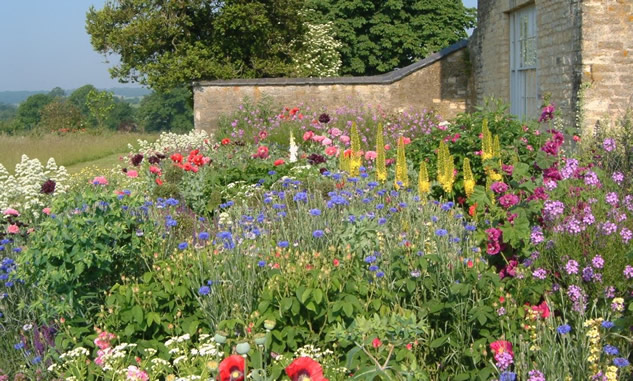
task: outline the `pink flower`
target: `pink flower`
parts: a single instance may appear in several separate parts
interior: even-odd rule
[[[50,215],[51,213],[51,208],[47,207],[43,208],[42,212],[47,215]]]
[[[322,145],[327,146],[331,145],[332,144],[332,140],[326,137],[327,138],[324,138],[321,142]]]
[[[407,137],[402,137],[403,141],[403,144],[406,145],[411,143],[411,139]]]
[[[325,154],[329,156],[333,156],[337,154],[338,150],[339,149],[335,146],[330,146],[325,149]]]
[[[97,185],[107,185],[108,183],[107,179],[105,177],[101,176],[97,176],[92,180],[92,184]]]
[[[499,341],[492,342],[490,345],[491,350],[493,351],[495,355],[498,355],[502,353],[509,353],[513,358],[514,356],[512,345],[509,341],[501,340],[497,340]]]
[[[148,381],[149,377],[147,373],[133,365],[129,365],[127,372],[127,376],[126,380],[131,381]]]
[[[137,178],[138,176],[138,172],[135,170],[128,170],[127,173],[126,173],[128,177],[133,178]]]
[[[303,140],[306,141],[310,140],[314,135],[314,132],[310,131],[306,131],[303,136]]]
[[[259,158],[264,159],[268,158],[269,154],[269,150],[268,147],[264,146],[259,146],[256,154],[252,155],[255,158]]]
[[[374,151],[367,151],[365,154],[365,159],[368,160],[375,160],[377,157],[377,153]]]
[[[268,135],[268,133],[267,132],[262,130],[262,131],[259,132],[258,136],[260,140],[264,140]]]
[[[8,226],[7,230],[9,234],[18,234],[19,232],[19,227],[17,225],[13,224]]]
[[[507,209],[515,205],[519,202],[519,197],[513,194],[509,193],[504,195],[499,198],[499,204],[506,209]]]
[[[382,343],[380,339],[378,338],[374,338],[372,342],[372,346],[375,348],[376,348],[380,347]]]
[[[341,136],[342,135],[342,131],[340,129],[336,128],[332,128],[330,131],[330,134],[335,137]]]
[[[323,141],[326,137],[321,135],[314,135],[313,137],[312,135],[312,140],[316,142],[320,142],[319,143]]]
[[[8,208],[2,213],[5,215],[18,216],[21,214],[18,211],[12,208]]]
[[[388,144],[387,143],[384,147],[384,148],[386,151],[390,150],[390,145]]]
[[[346,144],[350,142],[350,137],[345,135],[343,135],[339,137],[339,139],[342,143]]]

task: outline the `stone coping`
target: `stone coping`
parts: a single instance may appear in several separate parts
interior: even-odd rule
[[[193,88],[207,86],[218,87],[241,86],[281,86],[304,85],[347,85],[390,84],[398,81],[416,71],[430,65],[451,54],[468,46],[468,39],[464,39],[445,48],[440,51],[410,65],[384,74],[372,76],[346,77],[308,78],[269,78],[241,79],[202,81],[193,81]]]

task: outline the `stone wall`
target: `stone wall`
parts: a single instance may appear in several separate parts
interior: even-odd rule
[[[576,95],[579,88],[581,66],[580,62],[581,20],[579,0],[479,0],[478,9],[478,27],[471,39],[470,47],[473,64],[473,71],[476,103],[481,104],[485,97],[493,96],[509,103],[510,99],[510,19],[512,12],[526,6],[534,4],[536,9],[538,97],[542,100],[547,94],[562,112],[566,124],[573,124],[575,120]]]
[[[196,129],[204,129],[212,133],[217,127],[219,115],[234,112],[238,104],[246,97],[256,101],[264,95],[270,96],[280,105],[291,107],[302,102],[332,108],[346,104],[351,101],[374,105],[380,104],[384,110],[395,112],[410,108],[421,110],[426,108],[435,110],[445,118],[451,118],[468,107],[468,84],[471,71],[466,41],[461,41],[423,60],[401,69],[380,76],[359,77],[290,79],[286,78],[203,81],[194,83],[194,119]]]
[[[588,84],[583,101],[583,128],[590,130],[599,121],[607,124],[622,115],[627,108],[633,107],[633,0],[583,0],[582,5],[583,28],[582,49],[583,62],[582,71],[583,82]]]

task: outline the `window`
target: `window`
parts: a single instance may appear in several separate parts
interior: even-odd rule
[[[536,55],[537,43],[536,16],[536,10],[534,5],[517,10],[511,14],[510,35],[511,46],[510,49],[510,63],[511,73],[510,90],[511,112],[523,119],[536,116],[539,112],[538,95],[537,54]]]

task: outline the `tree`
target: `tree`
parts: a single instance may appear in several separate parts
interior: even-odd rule
[[[49,131],[58,131],[66,129],[75,129],[81,127],[82,116],[80,110],[74,105],[66,99],[58,97],[41,109],[41,119],[38,125],[42,128]]]
[[[36,127],[41,118],[41,110],[47,105],[55,99],[48,94],[37,94],[29,97],[22,103],[19,106],[17,110],[16,121],[16,130],[30,130]]]
[[[88,119],[90,116],[90,111],[87,105],[87,100],[88,94],[92,91],[98,91],[93,85],[87,84],[73,91],[67,99],[80,110],[84,118]]]
[[[65,92],[62,88],[58,87],[56,87],[54,88],[47,94],[53,98],[59,97],[63,97],[62,98],[66,96]]]
[[[128,131],[132,131],[136,129],[135,111],[127,101],[123,101],[115,97],[114,102],[114,106],[107,118],[106,123],[107,127],[113,130]]]
[[[304,0],[214,0],[210,1],[194,0],[165,1],[160,0],[108,0],[101,11],[91,7],[87,14],[86,29],[91,38],[93,48],[104,55],[115,54],[120,56],[120,63],[110,69],[111,76],[123,82],[136,82],[148,85],[156,90],[164,90],[188,84],[193,80],[202,79],[281,76],[292,72],[291,42],[301,38],[304,28],[300,12]]]
[[[474,26],[476,10],[464,7],[462,0],[306,0],[306,7],[311,15],[310,19],[321,22],[333,21],[337,38],[343,45],[340,50],[342,61],[341,73],[348,75],[372,75],[387,72],[399,67],[403,67],[466,37],[466,29]]]
[[[0,121],[7,120],[9,120],[15,117],[17,110],[15,106],[3,103],[0,103]]]
[[[92,90],[87,94],[86,101],[86,105],[89,110],[91,115],[97,121],[97,127],[101,129],[105,127],[105,123],[110,113],[115,107],[112,93],[107,91]]]
[[[188,88],[178,88],[164,92],[155,92],[143,98],[137,113],[139,122],[145,131],[152,131],[169,130],[177,132],[187,132],[193,129],[193,110],[190,101],[190,94]]]

